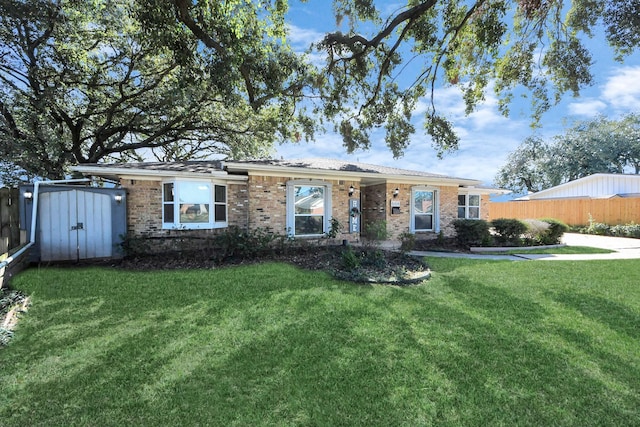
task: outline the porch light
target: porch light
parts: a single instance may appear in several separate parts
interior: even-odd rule
[[[395,188],[393,192],[393,196],[394,198],[398,196],[399,194],[399,188]]]
[[[31,191],[25,191],[23,194],[24,198],[27,200],[31,200],[33,197],[33,192]]]
[[[122,195],[120,194],[116,194],[114,197],[115,202],[118,204],[120,204],[122,201]]]
[[[355,188],[351,185],[348,192],[349,196],[352,196],[354,194],[355,190]]]

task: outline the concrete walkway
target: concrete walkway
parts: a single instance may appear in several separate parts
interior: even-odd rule
[[[474,259],[507,260],[513,261],[536,260],[544,261],[577,260],[603,260],[626,259],[640,259],[640,239],[589,235],[570,233],[565,233],[562,239],[562,243],[571,246],[587,246],[611,250],[615,252],[604,254],[530,254],[525,251],[521,254],[515,255],[488,255],[461,253],[454,253],[427,251],[414,251],[410,254],[418,256],[459,258]]]

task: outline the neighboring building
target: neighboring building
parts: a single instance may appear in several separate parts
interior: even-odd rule
[[[614,174],[595,174],[572,181],[510,201],[498,203],[492,202],[489,207],[489,219],[506,218],[530,219],[543,218],[554,218],[574,226],[585,226],[591,221],[601,222],[612,225],[633,223],[640,223],[640,175]]]
[[[553,187],[535,193],[531,193],[517,200],[540,200],[564,198],[600,198],[623,197],[640,197],[640,175],[598,173],[581,178]]]
[[[153,237],[174,236],[178,233],[214,233],[218,230],[233,226],[249,229],[265,228],[297,238],[318,237],[330,231],[332,217],[345,227],[339,239],[357,241],[368,224],[385,220],[390,239],[397,239],[402,232],[416,233],[421,238],[435,238],[440,232],[448,236],[453,234],[452,222],[457,218],[487,219],[489,194],[505,191],[481,186],[480,181],[423,172],[329,159],[300,159],[296,160],[199,161],[159,163],[103,164],[86,164],[73,167],[73,171],[114,181],[127,192],[127,228],[129,233]]]

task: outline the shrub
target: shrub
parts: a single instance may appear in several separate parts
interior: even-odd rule
[[[456,231],[456,239],[458,244],[463,247],[480,246],[488,246],[491,242],[491,236],[489,230],[489,223],[483,220],[461,219],[457,219],[453,221],[453,225]]]
[[[625,237],[640,238],[640,224],[636,224],[632,222],[633,223],[622,225],[616,225],[611,227],[610,230],[611,235],[619,237]]]
[[[378,220],[370,222],[364,225],[362,237],[364,246],[369,249],[378,247],[379,243],[383,241],[388,239],[389,234],[387,230],[387,225],[386,221],[382,220]]]
[[[497,243],[501,245],[520,245],[522,240],[521,237],[527,230],[527,225],[518,219],[499,218],[492,221],[491,224],[495,233],[494,238]]]
[[[330,220],[330,226],[329,230],[326,234],[327,239],[328,238],[335,238],[344,229],[343,225],[339,222],[337,218],[333,217]]]
[[[223,232],[215,236],[216,256],[219,260],[233,257],[243,259],[249,259],[275,252],[275,246],[281,246],[290,241],[287,237],[278,234],[267,228],[258,228],[246,231],[236,226],[233,226],[228,228]]]
[[[566,224],[559,220],[551,218],[545,218],[540,220],[549,224],[549,228],[541,235],[540,244],[546,245],[550,245],[559,244],[564,233],[570,229]]]
[[[416,242],[416,238],[415,234],[408,232],[404,232],[399,235],[401,243],[400,249],[402,253],[406,253],[411,251],[415,248]]]
[[[532,219],[526,219],[521,221],[527,225],[527,230],[524,235],[524,245],[535,245],[540,244],[540,241],[542,241],[544,235],[550,227],[549,223],[540,220]]]
[[[346,270],[351,271],[357,269],[360,265],[360,257],[356,254],[351,246],[347,246],[342,253],[342,265]]]
[[[127,257],[134,257],[138,256],[147,255],[152,252],[150,241],[148,237],[142,235],[138,236],[131,233],[129,233],[120,236],[121,240],[120,246],[124,256]]]
[[[362,260],[362,265],[369,266],[379,269],[384,269],[387,265],[386,259],[382,250],[378,249],[373,250],[369,250],[364,252]]]
[[[590,219],[589,224],[589,225],[586,230],[587,234],[602,235],[610,235],[611,233],[610,228],[611,228],[608,224],[602,223],[597,222]]]

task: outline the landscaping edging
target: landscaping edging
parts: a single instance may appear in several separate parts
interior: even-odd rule
[[[565,244],[559,244],[555,245],[545,245],[535,246],[513,247],[471,247],[470,250],[472,252],[505,252],[514,251],[514,250],[518,251],[522,250],[523,251],[545,249],[551,249],[564,247],[568,246]]]

